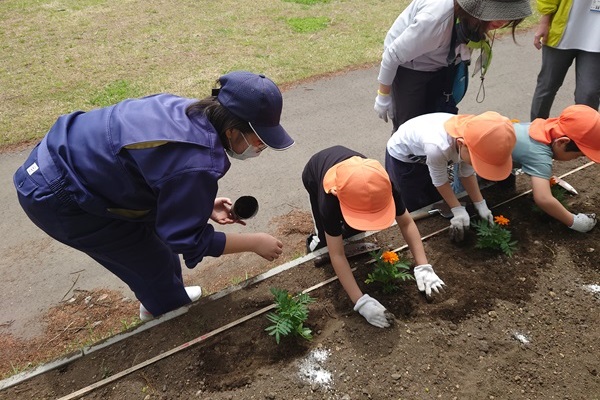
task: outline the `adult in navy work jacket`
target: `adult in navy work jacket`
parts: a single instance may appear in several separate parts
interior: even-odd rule
[[[230,157],[244,159],[257,156],[265,149],[285,150],[295,143],[280,124],[282,97],[278,87],[265,76],[236,70],[219,78],[220,88],[202,100],[184,98],[169,94],[160,94],[139,99],[129,99],[108,107],[85,112],[80,111],[61,116],[13,177],[21,206],[36,225],[58,241],[84,252],[127,283],[140,301],[140,319],[146,320],[182,306],[201,297],[201,287],[184,287],[178,253],[182,254],[188,268],[194,268],[204,257],[241,252],[253,252],[272,262],[282,253],[282,242],[266,233],[227,234],[215,231],[209,220],[222,224],[234,223],[229,198],[217,198],[218,181],[230,168]]]

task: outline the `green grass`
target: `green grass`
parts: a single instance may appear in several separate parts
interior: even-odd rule
[[[330,23],[330,19],[326,17],[307,17],[303,18],[289,18],[287,21],[288,25],[296,32],[303,33],[307,33],[316,32],[327,28]]]
[[[123,80],[119,80],[110,83],[96,93],[94,95],[90,101],[90,104],[96,107],[104,107],[115,103],[123,99],[141,96],[143,94],[137,85],[133,85],[127,81]]]
[[[115,2],[99,0],[6,0],[0,2],[0,89],[0,148],[41,138],[59,115],[76,110],[85,110],[113,103],[125,98],[164,92],[198,98],[208,96],[215,81],[221,74],[238,69],[264,73],[282,86],[307,78],[346,69],[353,66],[379,63],[384,35],[409,0],[394,2],[379,0],[244,0],[198,1],[186,0],[170,3],[154,0],[135,0]]]

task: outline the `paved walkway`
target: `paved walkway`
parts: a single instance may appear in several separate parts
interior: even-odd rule
[[[258,159],[241,162],[234,160],[231,170],[221,181],[220,194],[234,199],[242,195],[252,194],[259,199],[260,211],[245,229],[255,231],[267,231],[270,219],[296,209],[309,210],[300,175],[305,163],[313,153],[328,146],[339,144],[358,150],[370,157],[383,161],[384,146],[391,133],[391,124],[386,124],[378,118],[373,109],[378,68],[373,67],[301,84],[284,92],[284,107],[282,123],[297,142],[290,150],[283,152],[268,151]],[[104,287],[120,291],[126,296],[133,296],[124,284],[86,256],[51,239],[32,224],[19,207],[12,183],[12,173],[26,158],[28,151],[0,155],[0,200],[4,206],[0,209],[0,229],[3,238],[0,242],[0,271],[2,278],[0,289],[0,326],[6,331],[23,336],[41,333],[40,317],[52,306],[60,302],[72,288],[87,290]],[[514,44],[509,36],[494,42],[494,59],[485,81],[485,99],[482,104],[476,101],[479,85],[479,78],[473,78],[468,92],[461,104],[461,113],[478,113],[488,110],[497,111],[511,118],[528,120],[531,99],[542,56],[532,45],[533,32],[525,32],[517,37],[518,44]],[[556,100],[553,114],[557,114],[573,101],[574,73],[572,69]],[[229,226],[227,231],[243,229]]]

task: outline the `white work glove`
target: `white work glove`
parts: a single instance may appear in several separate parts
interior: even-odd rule
[[[483,220],[487,220],[490,225],[494,225],[494,218],[492,213],[489,209],[485,200],[483,200],[479,202],[474,202],[473,204],[479,215]]]
[[[358,312],[371,324],[377,327],[383,328],[389,327],[394,320],[395,316],[391,313],[375,299],[366,294],[359,298],[354,307],[354,310]]]
[[[379,90],[375,101],[374,110],[379,114],[379,118],[383,119],[387,124],[389,118],[393,118],[393,114],[392,99],[390,94],[382,94]]]
[[[414,274],[417,284],[419,291],[425,291],[427,297],[431,297],[432,289],[435,293],[439,293],[439,291],[444,289],[445,284],[436,274],[430,264],[425,264],[414,267]]]
[[[464,231],[468,229],[470,224],[470,218],[464,206],[458,206],[451,209],[453,214],[453,218],[451,219],[450,234],[451,239],[457,242],[463,241],[464,237]]]
[[[574,215],[574,219],[573,223],[569,228],[579,232],[585,233],[593,229],[597,222],[596,216],[597,215],[593,213],[589,214],[579,213]]]

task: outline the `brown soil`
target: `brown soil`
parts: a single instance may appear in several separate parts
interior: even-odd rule
[[[394,294],[384,294],[376,284],[363,284],[370,267],[368,256],[352,259],[358,283],[397,316],[396,324],[388,329],[377,329],[352,310],[352,305],[337,280],[309,292],[317,301],[309,306],[310,314],[307,323],[315,335],[311,342],[287,337],[279,345],[263,330],[270,324],[263,313],[83,396],[90,399],[330,399],[398,399],[403,398],[482,399],[597,399],[600,392],[599,355],[600,338],[597,288],[600,283],[599,227],[586,235],[572,231],[546,216],[533,212],[530,193],[491,210],[510,219],[510,230],[519,247],[513,257],[474,248],[476,238],[472,231],[460,246],[450,242],[445,231],[424,241],[431,262],[448,287],[445,293],[430,301],[418,292],[415,283],[407,280]],[[297,293],[335,275],[330,265],[316,269],[310,261],[259,283],[252,283],[217,300],[200,299],[186,314],[86,356],[67,365],[0,392],[0,399],[50,399],[67,395],[196,338],[272,304],[271,286]],[[123,328],[122,320],[136,315],[137,302],[124,302],[118,296],[77,293],[77,301],[63,303],[51,313],[48,336],[15,346],[5,340],[0,344],[9,351],[3,360],[35,360],[48,355],[48,348],[62,348],[75,340],[72,332],[93,331],[99,334],[102,327]],[[564,178],[579,190],[579,195],[567,198],[569,208],[575,212],[593,212],[600,199],[600,193],[596,181],[600,167],[593,165]],[[311,223],[309,214],[299,212],[284,218],[288,232],[278,232],[286,243],[286,259],[300,255]],[[247,257],[219,261],[222,275],[216,274],[206,280],[213,282],[212,291],[228,283],[251,263],[256,264],[254,274],[273,266]],[[527,177],[518,176],[516,193],[493,186],[483,192],[489,205],[498,204],[530,188]],[[398,248],[404,243],[396,226],[368,238],[385,248]],[[417,222],[423,236],[443,229],[449,222],[438,216]],[[558,174],[582,165],[582,161],[556,164]],[[18,346],[30,349],[17,354]],[[90,294],[92,306],[83,300]],[[104,321],[89,330],[90,323]]]

